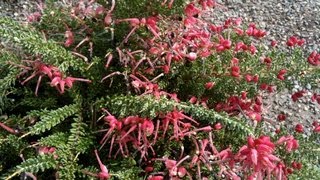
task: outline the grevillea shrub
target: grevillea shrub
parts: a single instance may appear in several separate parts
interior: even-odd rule
[[[266,118],[270,113],[264,99],[286,88],[292,89],[293,79],[305,84],[309,83],[312,90],[303,89],[290,94],[293,103],[311,92],[313,102],[320,104],[320,95],[316,88],[320,78],[320,52],[304,50],[305,40],[293,35],[286,42],[266,41],[267,32],[251,22],[242,22],[241,17],[231,17],[222,22],[216,20],[212,14],[215,9],[224,7],[212,0],[198,0],[187,3],[181,0],[163,0],[59,1],[50,0],[38,5],[38,11],[28,15],[26,22],[19,23],[7,18],[0,17],[0,38],[3,43],[0,53],[0,101],[0,169],[3,179],[21,178],[58,179],[144,179],[152,180],[171,179],[284,179],[290,178],[319,179],[319,119],[311,125],[298,123],[292,125],[293,129],[285,129],[283,125],[290,117],[280,111],[276,117]]]

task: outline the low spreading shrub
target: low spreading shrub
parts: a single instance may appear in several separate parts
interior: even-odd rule
[[[217,21],[211,14],[215,9],[224,7],[212,0],[199,0],[186,3],[182,0],[158,1],[154,0],[66,1],[51,1],[38,4],[38,11],[27,16],[27,22],[19,23],[7,18],[0,17],[0,38],[3,43],[0,53],[0,90],[1,129],[0,134],[0,171],[4,179],[11,179],[17,176],[44,179],[146,179],[151,180],[174,179],[277,179],[319,177],[319,123],[316,119],[311,127],[298,123],[291,129],[280,128],[288,118],[282,111],[274,119],[266,118],[269,113],[264,97],[279,92],[285,88],[292,89],[293,79],[305,84],[310,84],[314,94],[311,100],[320,104],[320,96],[317,92],[320,76],[320,52],[304,50],[305,40],[292,35],[287,42],[266,41],[267,32],[252,23],[245,25],[240,17],[231,17],[222,22]],[[296,102],[307,93],[307,89],[292,93],[292,101]]]

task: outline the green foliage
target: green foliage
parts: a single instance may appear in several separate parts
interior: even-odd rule
[[[0,137],[0,174],[4,174],[7,170],[17,165],[21,162],[21,160],[19,156],[21,152],[21,150],[25,149],[28,145],[28,143],[27,142],[23,140],[18,138],[17,136],[13,135],[4,136],[2,132],[0,131],[1,132]],[[8,162],[11,162],[9,165]]]
[[[116,112],[120,117],[124,117],[135,114],[139,113],[141,116],[155,118],[159,112],[165,113],[171,111],[175,108],[182,110],[186,113],[190,114],[192,117],[205,124],[214,124],[218,122],[221,122],[227,126],[228,130],[232,131],[236,131],[239,136],[244,136],[249,135],[254,133],[253,129],[252,129],[242,122],[233,118],[227,117],[227,115],[220,114],[212,110],[209,110],[197,105],[193,105],[188,103],[180,102],[179,103],[165,98],[156,99],[151,96],[113,96],[115,97],[110,97],[105,100],[101,100],[101,107],[106,107],[112,112]]]
[[[73,148],[76,152],[83,153],[85,153],[93,144],[92,138],[94,138],[87,132],[89,132],[88,125],[83,122],[82,121],[81,117],[76,117],[75,119],[74,117],[74,122],[71,124],[70,135],[68,138],[68,145]]]
[[[43,59],[46,63],[54,65],[58,67],[62,72],[66,72],[71,66],[75,69],[82,69],[85,67],[84,62],[72,56],[72,54],[62,47],[58,45],[52,40],[46,40],[41,36],[39,32],[32,28],[28,26],[23,26],[11,19],[2,17],[0,19],[0,34],[1,34],[0,38],[9,40],[24,48],[27,52],[36,55],[41,55]]]
[[[145,0],[135,1],[119,0],[117,3],[117,7],[115,11],[115,16],[122,18],[143,17],[153,16],[159,14],[165,15],[176,14],[181,14],[181,13],[186,2],[182,0],[178,0],[174,1],[173,6],[176,7],[172,9],[166,8],[164,7],[168,5],[168,4],[164,5],[160,5],[163,3],[161,1],[155,0]],[[134,9],[134,11],[131,10]]]
[[[40,155],[35,158],[30,158],[23,162],[11,171],[14,173],[8,175],[4,175],[3,178],[7,180],[12,178],[17,175],[23,172],[27,172],[36,173],[40,171],[44,171],[55,167],[56,165],[56,161],[55,161],[53,156],[51,155]]]
[[[48,174],[58,179],[93,179],[102,171],[93,150],[101,146],[101,137],[111,130],[103,147],[111,147],[110,141],[114,141],[114,159],[108,157],[109,148],[99,148],[99,155],[102,162],[108,169],[112,179],[147,179],[150,174],[143,170],[147,165],[152,164],[154,169],[152,173],[161,172],[168,176],[168,169],[163,161],[154,159],[165,157],[178,161],[178,157],[201,157],[200,152],[193,146],[198,146],[197,142],[208,140],[212,136],[214,141],[211,145],[219,151],[229,148],[235,153],[245,144],[247,137],[265,135],[261,124],[253,128],[251,120],[247,120],[238,103],[235,112],[229,114],[214,110],[216,105],[225,101],[232,96],[239,96],[242,91],[248,92],[248,98],[243,98],[244,103],[252,103],[260,92],[258,87],[263,83],[276,85],[279,89],[292,86],[292,78],[281,81],[277,78],[277,74],[283,67],[288,71],[286,75],[298,80],[304,84],[310,83],[315,88],[320,78],[320,68],[312,67],[303,59],[305,55],[301,49],[295,48],[286,53],[273,48],[269,53],[260,47],[256,55],[246,51],[232,52],[234,42],[241,41],[248,45],[261,43],[246,35],[240,36],[230,31],[220,33],[225,37],[231,37],[232,47],[224,52],[217,51],[215,46],[220,43],[219,35],[208,27],[198,27],[190,40],[197,39],[198,34],[205,34],[210,31],[209,41],[211,42],[210,56],[191,60],[186,53],[201,51],[191,43],[176,41],[176,36],[184,37],[189,29],[185,23],[183,11],[187,1],[175,0],[171,9],[167,7],[170,1],[158,0],[115,0],[116,4],[114,11],[109,12],[113,1],[98,0],[91,6],[85,1],[74,1],[70,4],[63,1],[49,0],[41,13],[41,21],[22,25],[12,19],[0,17],[0,40],[5,42],[5,47],[0,47],[0,112],[1,116],[0,139],[0,171],[4,179],[10,179],[22,173],[32,173],[40,179],[48,178]],[[293,174],[291,178],[316,177],[319,173],[318,137],[302,138],[295,134],[301,142],[300,149],[290,154],[281,146],[277,152],[288,166],[292,160],[300,160],[306,168]],[[163,121],[158,128],[155,120],[174,110],[178,110],[200,123],[197,127],[181,121],[169,126],[164,135]],[[212,172],[205,166],[201,166],[202,175],[218,179],[217,171],[221,170],[218,154],[210,154],[202,159],[200,164],[207,163],[214,167]],[[230,73],[232,58],[238,58],[242,75],[234,78]],[[137,116],[147,118],[149,123],[131,122],[134,126],[128,127],[123,118],[128,116]],[[160,37],[154,36],[150,31],[152,24],[144,24],[142,18],[158,17],[155,29]],[[249,83],[244,77],[245,73],[259,74],[259,82]],[[265,56],[273,57],[273,65],[269,68],[259,59]],[[154,134],[148,135],[146,129],[155,132],[157,127],[164,137],[151,140]],[[195,168],[190,168],[190,158],[179,165],[192,173],[196,172]],[[210,133],[197,129],[209,125],[214,129]],[[152,54],[150,48],[159,45],[160,54]],[[232,171],[227,164],[230,157],[221,161],[225,169]],[[41,62],[44,66],[28,67],[35,60]],[[184,137],[167,139],[172,132],[177,133]],[[29,76],[28,83],[22,85],[16,82]],[[100,5],[105,8],[99,15],[94,8]],[[207,82],[215,82],[213,89],[204,87]],[[133,156],[121,157],[123,148]],[[104,22],[109,13],[112,19],[110,25]],[[138,157],[147,145],[146,156],[142,158]],[[194,104],[188,102],[191,96],[196,96],[197,100]],[[185,44],[185,47],[175,49],[172,44]],[[132,29],[128,43],[122,41]],[[105,110],[109,111],[116,119],[103,118],[109,115]],[[66,89],[64,93],[56,91],[53,87]],[[67,39],[72,41],[70,45],[61,46]],[[34,95],[35,86],[40,89],[38,95]],[[139,138],[143,136],[138,143],[129,138]],[[173,56],[169,64],[167,57],[169,53]],[[214,127],[218,123],[222,124],[222,129]],[[169,65],[169,72],[165,72],[165,65]],[[203,35],[203,42],[198,42],[200,47],[206,40]],[[127,131],[127,138],[120,137]],[[10,128],[18,131],[11,134]],[[68,37],[67,32],[72,33],[72,38]],[[206,104],[201,101],[208,97]],[[52,76],[53,72],[62,74]],[[196,14],[195,19],[202,18]],[[280,138],[275,136],[273,142]],[[241,172],[236,173],[245,178]],[[212,158],[213,163],[206,159]],[[179,98],[174,100],[174,94]]]
[[[69,180],[75,179],[75,172],[76,174],[78,164],[77,163],[77,158],[73,151],[72,152],[72,147],[67,144],[59,144],[57,147],[56,151],[57,157],[58,155],[57,161],[60,165],[58,169],[58,176],[60,179],[64,179]]]
[[[42,137],[39,141],[39,144],[43,146],[53,147],[57,147],[61,144],[66,144],[68,140],[68,134],[62,132],[58,132],[58,133],[53,134],[46,137]]]
[[[17,75],[19,74],[19,71],[11,66],[10,66],[6,64],[8,61],[11,62],[16,62],[18,58],[18,57],[11,53],[7,51],[4,51],[0,50],[0,63],[1,61],[0,70],[0,93],[1,91],[0,98],[0,114],[2,114],[3,109],[7,108],[6,105],[7,107],[10,103],[10,99],[7,98],[8,95],[13,93]]]
[[[143,173],[143,170],[139,167],[135,166],[137,165],[135,160],[134,159],[129,157],[120,161],[111,161],[110,163],[110,167],[108,167],[113,169],[111,173],[113,177],[110,179],[122,179],[135,180],[142,179],[140,173]]]
[[[49,111],[49,113],[46,109],[45,112],[47,112],[40,116],[40,121],[35,124],[35,125],[31,127],[28,133],[29,134],[39,134],[51,129],[53,127],[57,125],[67,118],[68,117],[73,115],[79,111],[78,106],[75,104],[72,105],[67,105],[56,110]]]

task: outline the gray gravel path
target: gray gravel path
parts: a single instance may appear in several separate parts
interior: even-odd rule
[[[218,10],[215,16],[219,19],[224,19],[227,17],[242,17],[245,23],[255,22],[260,28],[265,29],[268,33],[267,40],[276,40],[284,43],[290,36],[295,35],[305,39],[306,41],[306,51],[309,52],[316,49],[320,53],[320,0],[221,0],[217,1],[229,9],[226,11]],[[311,127],[314,120],[320,121],[320,105],[309,100],[313,94],[309,93],[294,103],[291,99],[291,91],[285,90],[286,91],[271,95],[268,94],[266,98],[266,107],[270,108],[269,113],[265,115],[268,118],[276,120],[278,114],[283,113],[287,116],[287,120],[281,123],[285,125],[286,128],[293,128],[298,123],[302,123],[306,127]],[[295,92],[304,88],[299,85],[299,82],[294,81],[295,87],[292,91]],[[274,125],[266,123],[268,129],[274,129]],[[278,121],[276,125],[281,125]],[[308,134],[311,133],[307,131]]]
[[[309,50],[314,49],[320,50],[320,0],[221,0],[217,1],[224,5],[230,10],[223,14],[223,16],[227,16],[244,17],[244,22],[253,22],[257,23],[260,27],[268,31],[270,39],[273,39],[285,41],[288,37],[292,35],[296,35],[300,37],[305,39]]]

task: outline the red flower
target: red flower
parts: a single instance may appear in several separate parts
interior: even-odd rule
[[[253,79],[253,82],[257,83],[259,80],[259,75],[254,75],[252,81]]]
[[[267,90],[268,86],[266,83],[263,83],[260,85],[260,89],[263,90]]]
[[[253,106],[253,110],[258,113],[261,113],[262,112],[262,108],[261,105],[254,104]]]
[[[266,64],[268,68],[270,68],[272,63],[272,59],[269,57],[265,57],[267,58],[264,58],[263,62]]]
[[[304,129],[304,128],[301,124],[297,124],[295,128],[295,131],[299,133],[303,133]]]
[[[162,180],[165,178],[162,176],[158,175],[156,176],[150,176],[149,175],[148,180]]]
[[[192,96],[189,101],[191,104],[195,104],[197,102],[197,98],[194,96]]]
[[[303,90],[301,91],[299,91],[295,93],[291,96],[292,100],[295,102],[300,98],[304,96],[302,95],[306,92]]]
[[[38,151],[40,155],[47,154],[53,154],[55,152],[56,148],[54,147],[42,146],[44,147],[39,147],[39,150]]]
[[[238,42],[235,46],[234,52],[235,50],[236,52],[241,50],[242,49],[243,51],[245,47],[246,49],[246,45],[241,41],[242,42]]]
[[[255,101],[256,104],[258,105],[262,105],[263,101],[261,96],[256,96]]]
[[[271,42],[271,46],[273,47],[277,46],[277,41],[273,40]]]
[[[183,177],[187,174],[187,170],[183,167],[179,167],[177,172],[178,176],[182,178]]]
[[[252,44],[249,46],[249,52],[250,50],[251,54],[255,54],[257,50],[255,46]]]
[[[314,66],[320,66],[320,53],[318,53],[315,51],[313,51],[309,56],[307,60],[308,60],[309,64],[313,65]]]
[[[291,36],[288,40],[286,44],[288,45],[286,46],[292,47],[296,45],[301,46],[305,43],[305,40],[303,39],[298,39],[297,37],[293,36]]]
[[[287,151],[290,152],[293,150],[295,150],[299,148],[298,140],[294,139],[295,138],[291,135],[287,136],[284,136],[280,137],[280,138],[277,142],[277,144],[282,145],[280,144],[285,144],[286,148]]]
[[[292,36],[288,39],[287,44],[287,46],[291,47],[296,45],[297,41],[298,41],[297,37],[293,36]]]
[[[286,69],[281,69],[278,74],[277,77],[278,79],[283,80],[285,79],[284,76],[287,71]]]
[[[194,16],[200,13],[201,10],[196,7],[195,7],[194,3],[189,3],[186,7],[184,11],[187,16],[190,17],[190,16]]]
[[[244,32],[242,29],[236,27],[235,29],[234,27],[234,31],[240,36],[242,36]]]
[[[276,86],[269,85],[267,88],[268,92],[270,93],[274,92]]]
[[[305,42],[305,40],[303,39],[299,39],[297,42],[298,47],[299,46],[303,46],[303,45]]]
[[[211,8],[215,6],[215,1],[213,0],[199,0],[199,4],[201,5],[203,10],[206,10],[208,6],[209,7]]]
[[[313,121],[312,125],[316,127],[317,126],[319,126],[319,123],[317,121]]]
[[[247,93],[249,92],[243,91],[241,93],[241,97],[243,100],[247,99]]]
[[[149,173],[153,171],[154,170],[153,166],[148,165],[144,170],[146,173]]]
[[[42,14],[40,12],[37,12],[33,13],[27,16],[27,21],[32,23],[33,22],[38,22],[41,20]]]
[[[235,77],[240,77],[240,70],[239,66],[232,66],[231,69],[231,75]]]
[[[238,66],[239,64],[239,59],[235,58],[232,58],[231,60],[231,64],[234,66]]]
[[[280,161],[279,157],[274,156],[273,153],[275,149],[275,145],[270,141],[270,137],[266,136],[262,136],[257,139],[253,139],[250,135],[250,137],[248,137],[248,144],[240,148],[239,152],[236,156],[243,161],[244,165],[244,166],[251,167],[254,171],[256,173],[269,173],[274,170],[276,166],[276,162]]]
[[[316,101],[319,105],[320,103],[320,94],[317,94],[315,92],[311,98],[311,101],[314,102]]]
[[[214,126],[215,131],[216,130],[218,130],[222,129],[222,127],[221,123],[216,123]]]
[[[247,30],[246,31],[247,35],[252,36],[256,38],[261,38],[265,36],[266,34],[266,32],[262,30],[255,28],[257,27],[253,24],[250,24]]]
[[[252,75],[248,74],[247,75],[246,73],[245,78],[247,82],[251,82],[253,79]]]
[[[279,121],[285,121],[286,117],[285,114],[279,114],[277,118],[278,118]]]
[[[320,133],[320,125],[317,126],[316,125],[313,131],[316,133]]]
[[[64,44],[66,48],[67,47],[68,47],[74,43],[74,36],[72,32],[73,31],[67,30],[65,33],[65,36],[66,40]]]
[[[293,161],[292,164],[291,164],[294,169],[300,170],[302,168],[302,164],[295,161]]]
[[[260,122],[262,119],[262,117],[260,113],[252,111],[250,111],[246,113],[249,118],[258,122]]]
[[[205,84],[205,88],[209,90],[213,88],[212,87],[216,84],[213,82],[209,82]]]
[[[96,157],[99,164],[100,168],[101,171],[99,172],[98,177],[101,179],[99,180],[109,179],[110,177],[110,173],[109,175],[108,170],[104,164],[102,163],[98,154],[98,151],[97,150],[93,151],[95,152]]]
[[[216,50],[219,52],[221,52],[231,48],[232,42],[228,39],[223,38],[220,34],[219,39],[219,44],[216,45]]]
[[[287,172],[288,174],[292,174],[293,173],[293,169],[291,168],[287,168]]]

